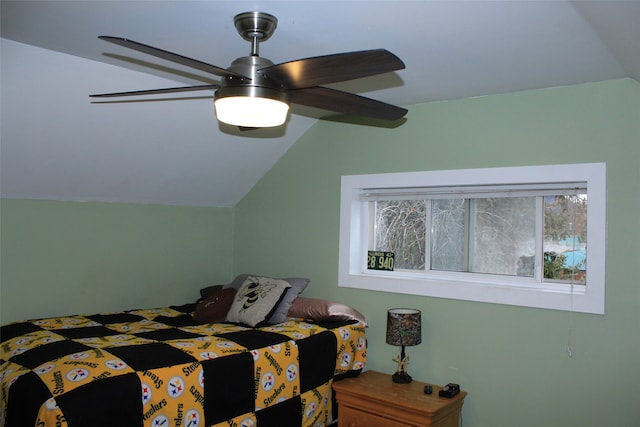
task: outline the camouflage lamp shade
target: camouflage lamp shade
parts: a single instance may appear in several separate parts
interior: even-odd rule
[[[393,359],[398,363],[398,368],[396,372],[393,376],[393,381],[397,383],[408,383],[412,381],[412,377],[408,374],[406,369],[410,359],[405,354],[405,346],[413,346],[421,343],[421,311],[416,309],[400,308],[388,309],[386,343],[392,345],[401,346],[401,354],[397,359]]]

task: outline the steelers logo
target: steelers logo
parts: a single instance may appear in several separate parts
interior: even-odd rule
[[[314,401],[313,401],[309,403],[305,409],[305,414],[307,418],[312,418],[314,415],[317,409],[318,404]]]
[[[169,425],[169,418],[163,415],[158,415],[160,416],[155,417],[151,425],[154,427],[158,427],[167,426]]]
[[[213,359],[218,357],[218,354],[214,352],[206,351],[208,352],[202,352],[198,355],[203,359],[208,360]]]
[[[187,411],[184,421],[185,423],[185,427],[195,427],[199,425],[200,423],[200,415],[198,411],[194,409]]]
[[[25,347],[19,347],[17,348],[11,352],[11,357],[21,354],[29,349]]]
[[[240,427],[254,427],[255,425],[254,420],[250,418],[246,418],[241,421]]]
[[[351,354],[345,352],[345,353],[342,354],[340,360],[341,367],[346,367],[350,365],[351,363]]]
[[[362,350],[366,348],[366,342],[365,338],[361,337],[359,337],[357,341],[356,348],[358,350]]]
[[[225,341],[226,342],[222,342],[215,344],[220,348],[231,348],[235,345],[231,342]]]
[[[170,397],[175,398],[179,397],[184,393],[185,389],[185,383],[181,377],[175,376],[170,379],[167,386],[167,391]]]
[[[364,363],[362,362],[356,362],[355,364],[354,362],[353,368],[354,370],[363,369],[364,367]]]
[[[178,347],[185,348],[191,348],[196,346],[196,344],[194,343],[182,342],[178,342],[174,344]]]
[[[63,329],[67,329],[74,328],[80,321],[80,319],[70,318],[66,319],[66,320],[68,324],[63,325],[62,328]]]
[[[40,375],[44,374],[53,370],[54,368],[55,370],[55,365],[51,363],[40,366],[35,371],[35,372]]]
[[[204,370],[200,370],[199,372],[198,379],[198,383],[203,389],[205,380],[204,374]]]
[[[274,387],[275,383],[275,377],[273,373],[269,372],[267,372],[262,376],[261,383],[263,390],[268,391],[269,391]]]
[[[350,332],[348,329],[342,328],[340,330],[339,328],[339,333],[342,339],[343,340],[345,341],[349,339],[350,337]]]
[[[54,410],[58,409],[58,407],[57,403],[54,398],[50,398],[45,402],[45,406],[47,410]]]
[[[298,366],[295,364],[290,364],[287,368],[285,372],[286,377],[289,382],[293,381],[297,378],[298,374]]]
[[[142,401],[143,405],[144,405],[150,401],[152,396],[152,391],[151,387],[147,384],[146,383],[142,383],[141,385],[142,389]]]
[[[251,350],[251,354],[253,358],[254,361],[257,361],[260,357],[260,352],[257,350]]]
[[[272,345],[268,347],[271,351],[275,353],[279,353],[281,350],[282,346],[279,344],[275,345]]]
[[[128,366],[121,360],[117,359],[113,359],[105,362],[105,366],[110,369],[115,370],[122,370],[126,368]]]
[[[77,368],[67,372],[66,377],[69,381],[76,382],[81,381],[89,377],[89,372],[85,369],[81,368]]]
[[[69,356],[69,359],[72,360],[78,360],[87,358],[90,356],[89,354],[85,352],[80,352],[82,353],[76,353]]]

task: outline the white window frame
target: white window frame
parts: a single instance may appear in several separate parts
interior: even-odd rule
[[[605,314],[606,199],[606,163],[585,163],[576,164],[411,172],[342,176],[341,184],[338,286],[344,287],[463,300],[599,314]],[[400,271],[388,272],[366,269],[367,204],[360,195],[368,189],[397,189],[417,187],[487,185],[527,185],[582,182],[586,183],[588,204],[587,209],[587,237],[588,241],[587,262],[587,285],[555,284],[546,286],[539,283],[524,284],[516,278],[487,275],[481,278],[465,273],[438,271],[428,275]]]

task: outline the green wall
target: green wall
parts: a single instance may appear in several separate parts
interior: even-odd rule
[[[368,368],[392,373],[398,349],[385,343],[386,308],[401,306],[420,308],[423,312],[423,344],[408,348],[410,372],[416,379],[435,383],[458,382],[470,393],[463,408],[464,427],[593,426],[636,426],[640,424],[640,291],[637,281],[640,239],[640,83],[627,79],[614,81],[412,106],[406,123],[396,129],[322,121],[309,130],[234,209],[121,204],[38,201],[3,199],[0,203],[0,322],[74,313],[90,313],[166,305],[194,301],[201,286],[228,281],[234,273],[249,272],[279,276],[306,276],[313,280],[303,295],[343,301],[357,308],[370,318]],[[606,162],[608,167],[608,227],[606,316],[592,315],[339,288],[337,283],[340,176],[350,174],[564,163]],[[568,358],[565,349],[571,335],[575,357]]]
[[[414,378],[435,383],[458,382],[470,393],[463,408],[464,427],[557,426],[640,426],[640,288],[638,284],[640,233],[640,83],[627,79],[606,82],[412,106],[405,123],[396,130],[326,121],[318,122],[253,189],[235,209],[234,273],[257,272],[278,276],[304,275],[312,280],[304,295],[340,300],[360,309],[370,320],[368,368],[393,373],[398,349],[385,343],[386,309],[403,305],[423,310],[423,344],[407,349],[412,362],[408,368]],[[340,176],[351,174],[505,166],[575,163],[607,162],[608,174],[608,230],[606,312],[604,316],[460,301],[342,288],[337,287]],[[574,354],[571,359],[565,351],[570,336]]]
[[[200,287],[228,281],[231,273],[232,251],[233,210],[228,208],[213,208],[101,203],[88,203],[2,199],[0,206],[0,309],[0,323],[57,315],[104,312],[138,308],[151,308],[196,301]]]

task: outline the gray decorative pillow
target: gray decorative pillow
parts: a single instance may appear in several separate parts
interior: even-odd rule
[[[290,284],[291,286],[277,306],[276,309],[267,320],[267,324],[275,324],[284,322],[287,318],[287,314],[293,302],[307,286],[310,281],[309,279],[301,278],[286,278],[281,280],[283,280]]]
[[[233,302],[228,312],[225,320],[230,322],[241,323],[254,327],[260,324],[270,317],[290,287],[292,286],[284,280],[262,277],[248,276],[237,292]]]

